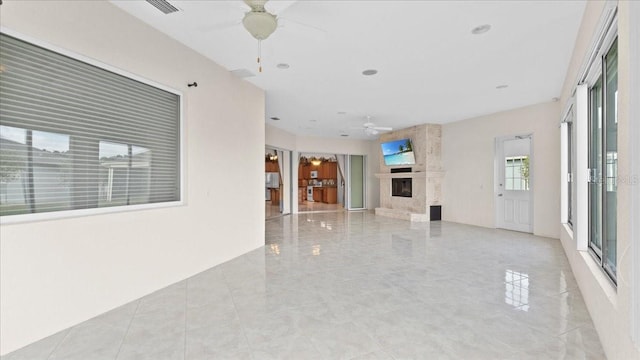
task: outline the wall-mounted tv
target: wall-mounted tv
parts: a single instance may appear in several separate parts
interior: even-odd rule
[[[384,159],[385,165],[389,166],[400,165],[411,165],[415,164],[415,156],[413,151],[413,147],[412,143],[409,138],[397,140],[381,143],[382,152]]]

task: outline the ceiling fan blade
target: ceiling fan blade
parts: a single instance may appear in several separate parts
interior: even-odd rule
[[[374,126],[370,128],[380,131],[390,131],[394,129],[391,127],[384,127]]]
[[[281,0],[275,1],[271,0],[273,1],[268,1],[265,7],[269,12],[279,15],[291,6],[297,2],[297,0]]]
[[[307,30],[308,31],[310,30],[322,35],[326,36],[327,32],[326,30],[312,25],[301,22],[285,17],[280,17],[279,15],[278,19],[279,23],[279,27],[297,29],[303,31]]]
[[[220,23],[203,26],[198,26],[197,29],[198,31],[205,32],[217,31],[229,29],[233,28],[233,27],[241,25],[241,21],[239,20],[234,20],[232,21],[228,21]]]

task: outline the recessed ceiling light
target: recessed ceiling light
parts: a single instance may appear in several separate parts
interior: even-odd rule
[[[367,69],[362,72],[362,74],[366,76],[370,76],[374,75],[378,73],[378,71],[374,69]]]
[[[276,121],[280,120],[280,118],[278,117],[270,117],[270,119]]]
[[[341,137],[347,137],[350,135],[346,134],[340,134]]]
[[[508,85],[504,84],[502,85],[500,85],[496,86],[496,89],[504,89],[508,87]]]
[[[318,121],[314,119],[312,119],[308,121],[312,122],[316,122]]]
[[[284,63],[280,63],[275,66],[279,69],[287,69],[291,66],[288,64]]]
[[[491,29],[491,25],[487,24],[486,24],[475,27],[471,31],[471,33],[475,35],[483,34],[487,32]]]
[[[347,113],[344,111],[340,111],[336,113],[339,115],[344,115]]]
[[[553,97],[552,100],[553,102],[557,102],[561,99],[558,97]]]

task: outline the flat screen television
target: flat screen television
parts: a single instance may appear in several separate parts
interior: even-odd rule
[[[385,165],[389,166],[400,165],[411,165],[415,164],[415,156],[413,151],[413,147],[412,143],[409,138],[397,140],[381,143],[382,152],[385,164]]]

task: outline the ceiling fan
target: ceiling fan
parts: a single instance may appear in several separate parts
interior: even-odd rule
[[[261,41],[266,40],[269,36],[275,32],[278,27],[285,26],[280,20],[283,20],[287,27],[292,26],[302,27],[308,29],[318,32],[324,33],[324,30],[311,25],[304,24],[287,18],[284,19],[276,14],[280,14],[292,5],[298,0],[283,0],[273,1],[268,5],[270,10],[277,13],[269,12],[265,7],[269,0],[242,0],[243,4],[249,7],[248,12],[244,5],[241,10],[245,11],[241,22],[246,31],[254,38],[258,41],[258,55],[257,60],[259,72],[262,72],[261,57]],[[229,23],[215,24],[208,29],[220,29],[239,25],[239,20]]]
[[[362,128],[365,134],[369,136],[377,135],[381,132],[392,131],[393,129],[392,127],[388,127],[378,126],[374,123],[371,121],[371,117],[370,116],[366,116],[366,121],[362,126]]]

